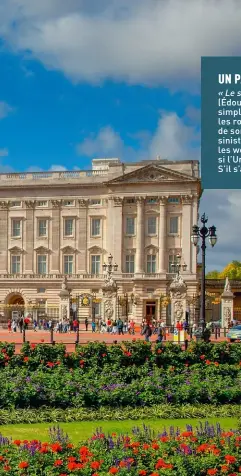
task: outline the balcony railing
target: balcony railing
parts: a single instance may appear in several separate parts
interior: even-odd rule
[[[59,179],[78,179],[81,177],[105,176],[110,172],[107,170],[86,170],[82,171],[62,171],[58,172],[58,171],[51,172],[45,171],[47,172],[32,172],[20,173],[0,174],[0,182],[5,180],[10,181],[21,180],[30,180],[35,181],[39,180],[52,179],[54,180]]]
[[[69,274],[71,275],[54,273],[48,274],[36,274],[26,273],[20,274],[4,273],[0,275],[0,280],[6,280],[4,279],[15,280],[23,279],[26,280],[52,280],[54,279],[63,280],[66,276],[67,280],[102,280],[106,279],[106,274],[92,274],[88,273],[82,274]],[[160,279],[172,279],[176,275],[172,273],[164,274],[166,273],[154,273],[150,274],[144,273],[136,275],[133,273],[120,273],[112,275],[116,281],[124,279],[143,279],[147,280]]]

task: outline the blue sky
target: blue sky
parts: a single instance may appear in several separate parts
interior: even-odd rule
[[[91,159],[97,157],[119,157],[124,161],[130,161],[154,158],[158,155],[169,160],[200,159],[200,59],[202,55],[239,55],[241,48],[241,5],[235,0],[181,0],[75,0],[0,0],[0,172],[30,170],[87,169],[91,167]],[[208,253],[208,267],[221,269],[228,261],[240,258],[239,238],[241,231],[240,212],[241,198],[240,191],[204,191],[199,212],[205,211],[218,228],[219,243],[214,251]]]
[[[138,160],[140,155],[149,159],[148,148],[158,127],[158,121],[168,113],[175,113],[187,126],[193,123],[193,118],[187,115],[187,109],[196,111],[200,104],[200,94],[190,94],[186,92],[170,91],[167,87],[134,85],[108,80],[99,85],[73,83],[61,72],[46,69],[39,61],[33,60],[26,61],[22,54],[11,54],[4,48],[1,54],[1,72],[0,81],[1,101],[10,106],[0,123],[0,150],[8,150],[8,158],[2,160],[2,164],[17,170],[23,170],[35,168],[49,169],[53,166],[90,168],[92,155],[82,146],[86,138],[94,142],[101,130],[111,130],[123,143],[124,160]],[[116,140],[110,151],[114,156],[120,152],[120,143]],[[199,124],[194,121],[194,125],[199,131]],[[103,144],[99,153],[105,153]],[[197,147],[194,154],[198,153]],[[98,154],[98,149],[94,155]]]

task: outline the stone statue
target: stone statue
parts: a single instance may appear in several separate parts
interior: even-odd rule
[[[64,276],[61,287],[63,291],[64,290],[67,290],[67,280],[66,276]]]
[[[181,320],[183,317],[183,305],[181,301],[176,301],[174,304],[174,314],[175,322]]]
[[[105,317],[109,319],[113,316],[114,310],[112,301],[109,300],[105,302]]]
[[[224,311],[224,325],[225,327],[229,327],[230,326],[231,318],[231,311],[229,307],[226,307]]]
[[[230,278],[226,277],[224,289],[224,291],[229,292],[231,292],[231,288],[230,284],[229,279]]]

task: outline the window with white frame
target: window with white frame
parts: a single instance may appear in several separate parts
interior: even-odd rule
[[[73,255],[64,255],[64,274],[69,274],[69,275],[73,274]]]
[[[21,207],[21,201],[12,201],[11,203],[11,207]]]
[[[173,268],[175,268],[171,265],[176,265],[179,261],[180,257],[179,259],[179,253],[175,253],[177,254],[170,254],[169,257],[169,263],[168,267],[169,269],[169,273],[173,273],[175,272]]]
[[[177,204],[178,204],[180,200],[179,199],[178,197],[169,197],[168,199],[168,203]]]
[[[156,197],[151,197],[147,198],[147,204],[156,204],[158,201]]]
[[[21,270],[21,256],[19,255],[12,255],[11,258],[11,273],[14,274],[20,274]]]
[[[73,218],[65,218],[64,221],[64,236],[67,237],[72,237],[74,234],[74,222]]]
[[[172,216],[174,217],[170,217],[169,224],[169,233],[172,234],[178,234],[179,228],[179,217],[177,216]]]
[[[43,274],[43,275],[47,274],[47,256],[45,255],[39,254],[37,257],[37,273],[39,274]]]
[[[156,273],[156,255],[154,254],[148,254],[147,257],[147,273],[149,274]]]
[[[64,200],[63,204],[65,205],[63,206],[74,206],[75,203],[74,200]]]
[[[21,237],[21,220],[19,219],[12,219],[12,237],[17,238]]]
[[[101,199],[91,199],[89,202],[90,205],[92,206],[97,205],[101,205]]]
[[[39,219],[38,222],[38,236],[41,237],[46,237],[47,235],[47,220],[45,219]]]
[[[135,271],[135,255],[131,254],[132,255],[126,255],[125,262],[125,272],[128,273],[132,273],[132,275]]]
[[[126,234],[129,235],[134,235],[135,233],[135,218],[133,217],[127,217],[126,220]]]
[[[37,207],[43,208],[41,207],[47,207],[48,205],[48,201],[42,200],[44,201],[37,201]]]
[[[148,231],[148,235],[156,235],[156,231],[158,230],[156,230],[157,226],[156,228],[157,221],[155,216],[151,216],[153,217],[148,217],[147,224]]]
[[[101,222],[100,218],[92,218],[91,223],[91,236],[93,237],[102,235],[101,234]]]
[[[91,258],[91,274],[98,275],[100,274],[100,255],[92,255]]]

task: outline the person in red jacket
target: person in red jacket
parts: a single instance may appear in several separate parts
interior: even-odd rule
[[[182,322],[178,321],[177,321],[176,325],[176,329],[179,331],[181,331],[183,329],[183,325]]]

